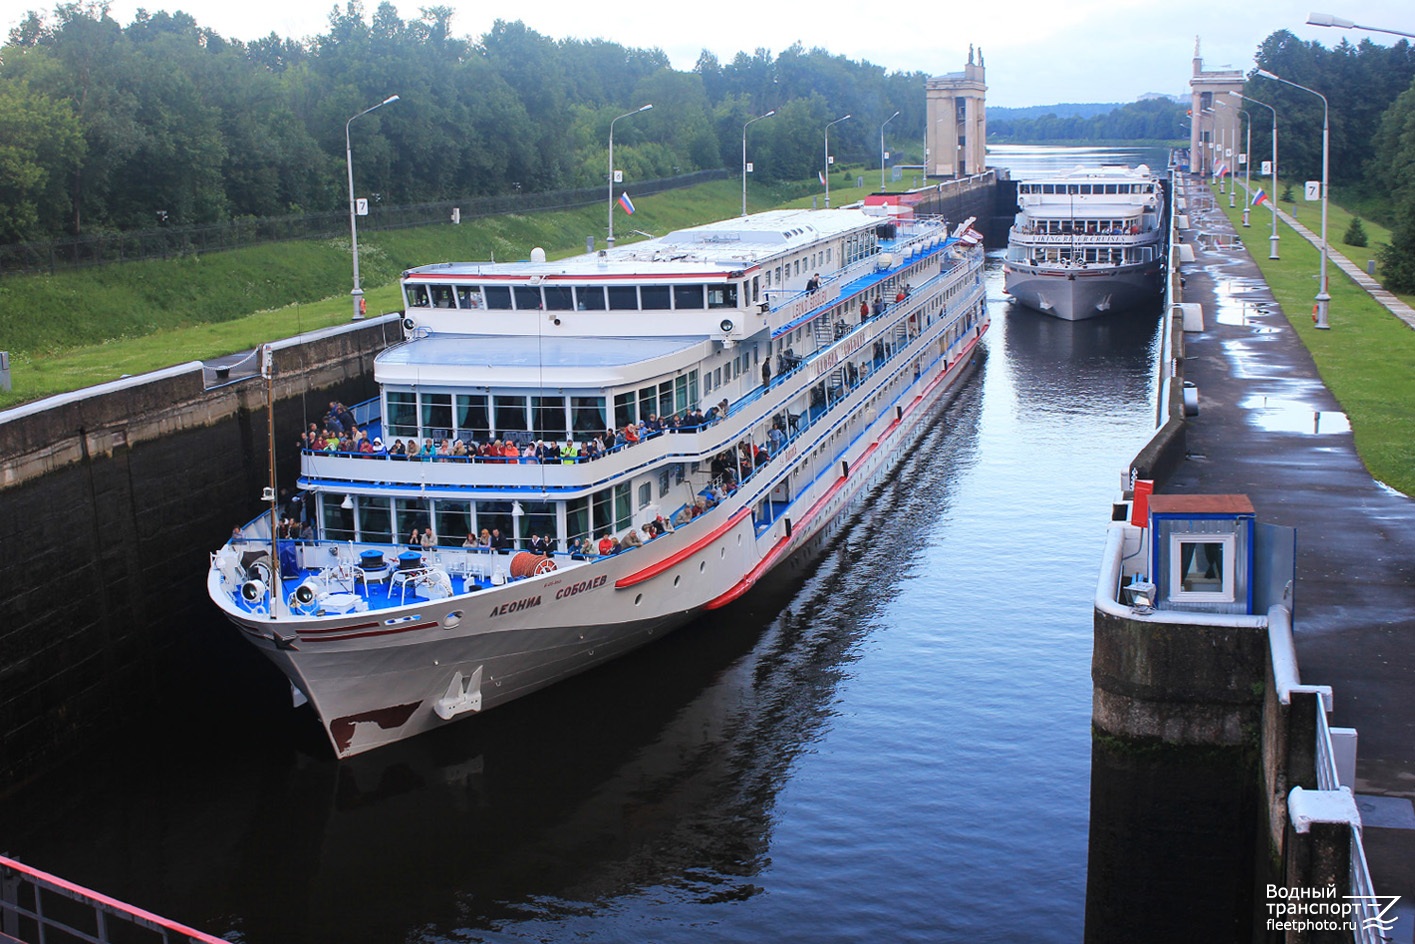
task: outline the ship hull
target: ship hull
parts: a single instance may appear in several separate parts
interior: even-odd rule
[[[1007,263],[1004,272],[1004,290],[1018,304],[1067,321],[1077,321],[1142,307],[1158,298],[1162,287],[1162,268],[1156,263],[1122,267],[1096,267],[1082,268],[1036,267]]]
[[[771,571],[857,512],[860,498],[887,476],[932,422],[936,410],[976,368],[988,323],[984,316],[969,344],[911,382],[894,413],[881,416],[843,463],[839,476],[820,484],[807,506],[758,533],[751,514],[752,504],[771,490],[768,481],[753,491],[745,487],[690,528],[672,532],[630,552],[497,587],[404,606],[330,617],[270,619],[266,614],[247,612],[232,604],[216,570],[209,575],[209,590],[227,616],[313,706],[337,756],[348,757],[419,734],[511,701],[619,657],[687,623],[703,610],[724,607],[749,591]]]

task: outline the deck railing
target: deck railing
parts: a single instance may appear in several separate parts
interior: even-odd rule
[[[129,942],[150,941],[166,944],[226,944],[225,940],[193,929],[0,855],[0,940],[25,942],[29,944],[69,944],[74,941],[89,944],[110,944],[115,941]]]

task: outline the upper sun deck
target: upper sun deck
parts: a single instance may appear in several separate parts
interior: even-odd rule
[[[673,231],[664,236],[552,261],[529,260],[504,263],[443,263],[417,267],[404,273],[404,281],[451,281],[473,279],[484,281],[569,281],[658,278],[675,279],[704,279],[740,277],[744,272],[778,257],[857,231],[870,230],[890,220],[858,209],[812,210],[794,209],[772,211]]]

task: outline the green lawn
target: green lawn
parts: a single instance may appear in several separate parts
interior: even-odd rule
[[[11,276],[0,280],[0,349],[11,352],[12,391],[0,394],[0,408],[193,360],[204,360],[350,320],[352,270],[348,239],[290,242],[170,260],[127,263],[55,275]],[[570,210],[467,220],[462,224],[360,234],[360,268],[369,314],[402,309],[397,279],[405,268],[436,261],[528,258],[532,247],[543,247],[552,258],[584,251],[586,236],[603,237],[606,207],[599,205]],[[621,244],[642,238],[634,230],[660,235],[677,228],[735,215],[741,208],[740,180],[726,180],[637,199],[634,217],[617,216],[616,234]],[[777,205],[807,189],[799,185],[749,187],[749,211]]]
[[[1218,204],[1243,234],[1254,259],[1294,328],[1311,352],[1322,377],[1350,418],[1358,451],[1374,478],[1404,493],[1415,494],[1415,331],[1380,305],[1333,265],[1328,264],[1330,331],[1316,330],[1312,316],[1320,259],[1320,251],[1280,221],[1280,260],[1269,260],[1262,212],[1251,215],[1252,229],[1241,229],[1241,206],[1229,210],[1227,197],[1214,194]],[[1328,240],[1330,251],[1341,251],[1364,269],[1367,252],[1337,244],[1350,217],[1330,203],[1328,211]],[[1320,224],[1320,205],[1299,205],[1298,221],[1318,232]],[[1385,230],[1366,224],[1373,245]],[[1339,233],[1335,220],[1343,219]]]

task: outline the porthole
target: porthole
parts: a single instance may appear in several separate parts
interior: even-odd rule
[[[705,570],[705,561],[700,561],[699,569],[702,574]]]
[[[725,548],[720,548],[720,558],[724,558],[725,560]]]
[[[644,594],[640,593],[635,596],[634,605],[639,606],[642,602]]]

